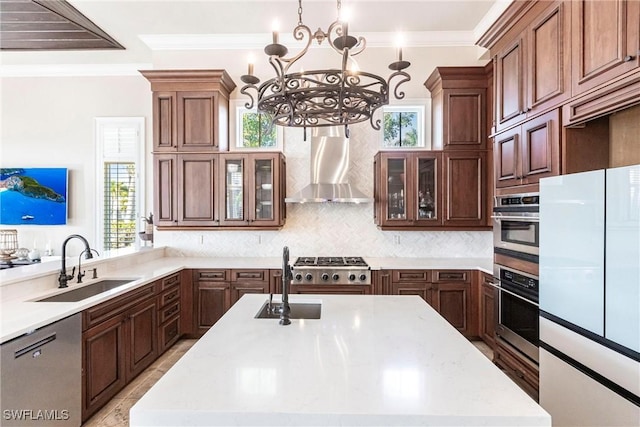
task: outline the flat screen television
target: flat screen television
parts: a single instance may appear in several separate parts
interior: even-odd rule
[[[65,225],[67,221],[67,204],[68,172],[67,168],[0,168],[0,224],[5,225]]]

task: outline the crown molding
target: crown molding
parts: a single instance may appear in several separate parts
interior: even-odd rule
[[[271,40],[271,33],[252,33],[248,34],[157,34],[138,35],[140,39],[153,51],[172,50],[228,50],[261,49]],[[473,31],[425,31],[423,32],[411,32],[403,33],[406,47],[474,46],[475,36]],[[395,47],[396,34],[387,32],[371,32],[358,34],[366,39],[368,47]],[[280,33],[280,43],[291,46],[301,42],[296,41],[291,34]],[[328,44],[324,43],[318,47],[328,48]]]
[[[18,65],[3,65],[0,69],[0,77],[63,77],[76,76],[81,77],[104,76],[140,76],[139,70],[144,69],[150,69],[154,66],[149,63],[122,63],[120,64],[40,64]]]

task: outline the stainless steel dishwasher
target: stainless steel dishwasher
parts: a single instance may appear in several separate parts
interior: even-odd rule
[[[81,386],[82,373],[81,314],[78,313],[2,344],[0,348],[0,403],[1,413],[0,426],[81,426]]]

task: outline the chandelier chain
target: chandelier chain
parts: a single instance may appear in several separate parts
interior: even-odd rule
[[[299,26],[303,25],[302,15],[303,11],[302,6],[302,0],[299,0],[298,3],[299,3],[298,12],[298,24]]]

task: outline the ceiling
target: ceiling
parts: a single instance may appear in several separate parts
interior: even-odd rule
[[[292,0],[138,0],[70,0],[68,3],[103,30],[125,47],[137,43],[139,36],[213,35],[269,33],[273,22],[278,19],[282,32],[289,32],[297,22],[298,1]],[[394,33],[400,31],[404,33],[427,32],[472,32],[483,23],[483,18],[497,6],[501,12],[503,0],[344,0],[341,8],[351,10],[350,30],[361,33]],[[325,30],[337,13],[336,2],[332,0],[306,0],[302,2],[304,23],[314,30],[320,26]],[[3,14],[8,14],[16,7],[41,12],[58,2],[47,0],[1,0]],[[48,29],[36,21],[32,28],[44,32]],[[49,47],[43,42],[43,48]]]
[[[26,71],[21,68],[38,64],[112,64],[153,63],[153,52],[170,50],[174,51],[200,49],[262,49],[270,40],[273,20],[280,21],[281,41],[290,47],[291,33],[298,20],[298,2],[294,0],[68,0],[69,5],[85,18],[85,26],[91,35],[104,31],[104,39],[125,48],[104,53],[104,46],[86,46],[93,51],[40,50],[16,51],[3,49],[0,53],[2,61],[8,67],[2,75],[14,75]],[[342,8],[351,11],[349,30],[351,34],[365,36],[369,47],[393,47],[398,31],[403,33],[406,46],[428,47],[433,46],[472,46],[513,0],[342,0]],[[336,0],[302,0],[303,22],[313,31],[320,27],[325,31],[337,15]],[[0,0],[0,7],[9,3],[52,3],[52,0]],[[40,46],[30,46],[37,48],[48,48],[43,41]],[[46,28],[37,25],[38,31],[45,32]]]

